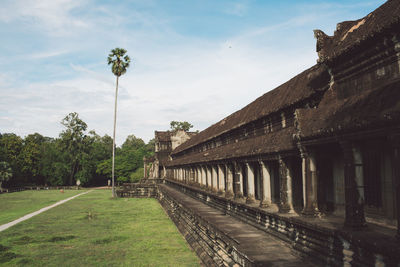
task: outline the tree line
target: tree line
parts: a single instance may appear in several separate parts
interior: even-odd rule
[[[87,132],[87,124],[79,118],[78,113],[74,112],[67,115],[61,122],[64,127],[58,138],[46,137],[38,133],[30,134],[22,138],[13,133],[0,133],[0,187],[14,187],[28,185],[45,185],[49,186],[66,185],[75,185],[78,179],[83,186],[106,185],[111,176],[111,161],[113,141],[109,135],[100,136],[93,130]],[[129,135],[121,147],[116,147],[115,168],[115,175],[118,182],[135,182],[143,177],[143,157],[154,155],[154,138],[147,143],[133,135]]]

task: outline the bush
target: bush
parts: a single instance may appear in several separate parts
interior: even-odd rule
[[[144,168],[138,168],[135,172],[131,173],[130,177],[130,181],[133,183],[138,182],[143,178]]]

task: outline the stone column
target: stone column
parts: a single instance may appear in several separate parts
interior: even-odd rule
[[[234,197],[237,198],[242,198],[243,196],[243,175],[242,171],[243,171],[241,166],[239,163],[235,162],[234,165],[234,188],[233,186],[234,192]]]
[[[197,167],[196,168],[196,180],[198,185],[201,185],[201,170],[199,166]]]
[[[226,167],[223,165],[217,165],[218,169],[218,177],[219,179],[218,190],[221,194],[222,193],[225,191],[225,180],[226,176],[225,178],[223,167],[224,168]]]
[[[198,172],[197,167],[193,167],[193,174],[194,184],[196,184],[197,186],[198,182]]]
[[[219,167],[211,165],[213,166],[211,166],[212,183],[212,191],[217,192],[218,190],[218,177],[217,168]]]
[[[248,163],[246,163],[247,171],[247,194],[246,203],[250,204],[255,202],[255,179],[254,168]]]
[[[233,175],[234,171],[232,165],[228,164],[225,164],[226,170],[226,185],[227,189],[225,193],[225,197],[228,198],[230,198],[234,196],[233,189]]]
[[[317,171],[315,153],[307,153],[304,149],[301,153],[302,163],[302,169],[303,191],[303,201],[304,205],[302,213],[305,215],[315,215],[319,214],[317,192],[318,192],[317,181]]]
[[[392,146],[391,152],[392,162],[392,171],[393,183],[395,186],[396,209],[397,219],[397,233],[396,237],[400,242],[400,135],[396,136],[392,136],[389,141],[391,142]]]
[[[207,189],[211,190],[212,188],[212,178],[211,169],[210,169],[211,167],[206,166],[207,182]]]
[[[366,224],[364,214],[364,187],[363,183],[362,162],[362,156],[360,150],[352,143],[345,141],[340,143],[343,151],[344,159],[344,168],[345,190],[345,226],[353,228],[361,228],[367,225]]]
[[[292,173],[290,167],[290,159],[286,158],[286,159],[279,157],[279,165],[280,187],[280,199],[279,212],[284,213],[293,213],[294,211],[293,207],[292,184]]]
[[[261,181],[262,187],[260,207],[263,208],[270,206],[272,202],[271,185],[271,171],[268,165],[263,162],[264,161],[259,161],[259,162],[261,169],[261,176],[262,174]]]
[[[144,164],[144,178],[147,178],[147,167],[145,161]]]
[[[201,181],[203,187],[206,187],[207,183],[206,169],[205,168],[207,167],[203,166],[201,168],[201,179],[202,183]]]

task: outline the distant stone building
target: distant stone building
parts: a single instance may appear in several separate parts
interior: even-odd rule
[[[152,174],[148,177],[155,178],[164,178],[166,175],[166,165],[169,160],[171,160],[170,155],[173,150],[180,145],[191,138],[192,136],[196,135],[196,132],[186,132],[182,130],[176,131],[155,131],[155,154],[154,159],[148,160],[145,162],[145,166],[152,164]]]

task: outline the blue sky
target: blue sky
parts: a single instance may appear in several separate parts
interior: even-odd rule
[[[64,0],[3,0],[0,9],[0,32],[2,37],[0,45],[0,133],[13,132],[21,136],[36,132],[56,138],[62,129],[61,119],[71,112],[78,112],[81,118],[100,135],[112,134],[115,79],[106,63],[106,58],[110,50],[116,47],[124,47],[134,62],[120,81],[117,127],[117,144],[122,144],[128,134],[133,134],[147,141],[154,136],[154,130],[167,130],[171,120],[191,121],[195,130],[202,130],[248,104],[259,96],[281,84],[316,63],[315,41],[312,30],[320,29],[331,36],[338,22],[361,18],[383,4],[383,0],[329,1],[296,1],[292,0],[274,1],[239,0],[235,1],[183,0],[177,1],[155,0],[138,1]]]

